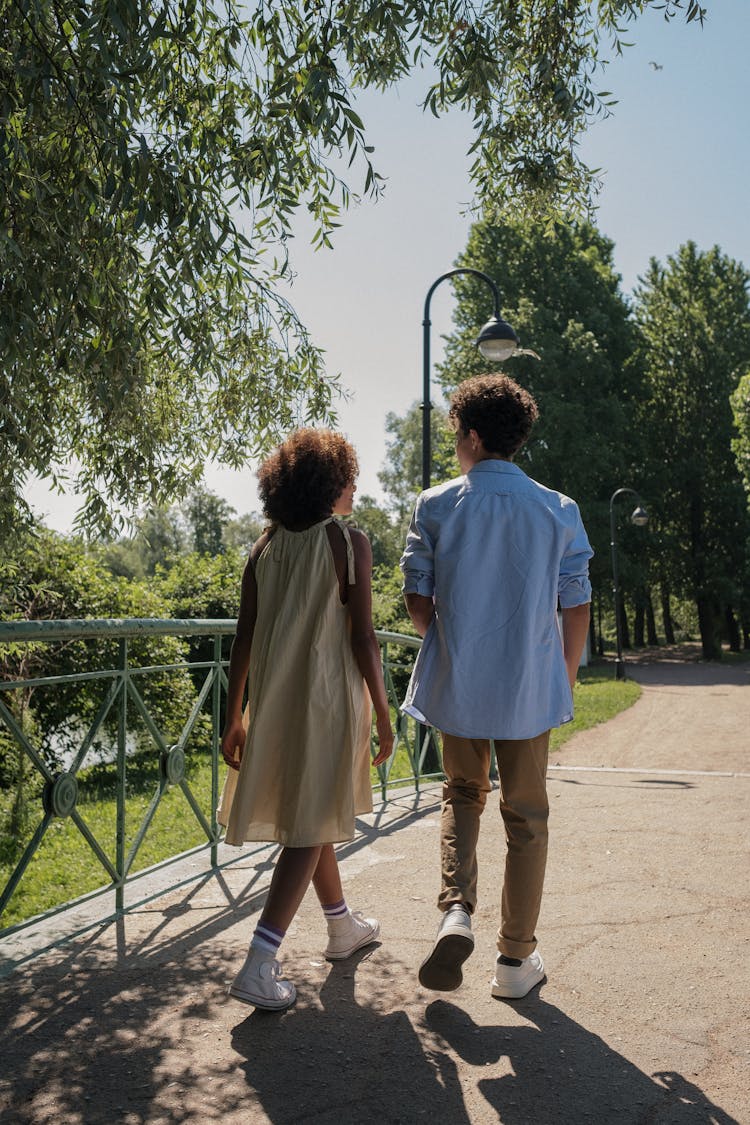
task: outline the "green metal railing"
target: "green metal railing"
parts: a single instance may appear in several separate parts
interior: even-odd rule
[[[231,620],[104,619],[0,623],[0,656],[43,645],[63,645],[81,641],[116,641],[118,654],[111,667],[60,675],[45,675],[42,655],[40,674],[0,680],[0,729],[15,750],[31,764],[42,785],[38,806],[39,820],[0,890],[0,919],[53,824],[69,817],[110,881],[89,894],[55,906],[35,916],[0,930],[0,937],[55,914],[85,899],[114,891],[116,912],[125,909],[125,887],[131,882],[195,852],[209,850],[211,866],[217,868],[221,830],[216,818],[219,795],[219,750],[223,703],[227,686],[227,646],[237,624]],[[418,791],[421,780],[440,775],[424,773],[426,759],[434,762],[436,742],[431,731],[400,712],[397,681],[404,682],[420,639],[394,633],[378,632],[385,682],[395,718],[396,740],[392,757],[378,771],[377,788],[386,801],[389,786],[410,784]],[[18,700],[41,690],[100,681],[103,686],[98,709],[69,755],[64,769],[55,768],[32,732],[25,728]],[[106,723],[115,754],[116,819],[113,850],[107,851],[78,809],[79,777],[98,738],[102,738]],[[206,841],[140,871],[133,866],[166,791],[179,788]],[[127,798],[127,764],[133,712],[150,749],[158,756],[158,779],[151,798],[128,847],[128,830],[132,827]],[[167,737],[148,704],[143,685],[149,676],[184,675],[189,671],[194,695],[190,711],[175,741]],[[212,638],[212,658],[144,666],[135,659],[130,649],[135,638]],[[186,747],[200,717],[210,712],[210,734],[208,738],[211,768],[210,809],[202,809],[186,775]]]

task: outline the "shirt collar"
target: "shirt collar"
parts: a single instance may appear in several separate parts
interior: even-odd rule
[[[495,459],[488,459],[477,462],[469,471],[468,476],[473,474],[482,472],[497,473],[510,473],[516,475],[525,475],[522,469],[513,462]]]

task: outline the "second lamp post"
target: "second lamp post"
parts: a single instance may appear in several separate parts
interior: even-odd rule
[[[615,621],[617,652],[615,667],[615,674],[617,679],[625,679],[625,667],[622,649],[622,635],[617,566],[616,527],[614,507],[614,501],[621,494],[630,493],[636,497],[637,505],[630,517],[632,523],[637,526],[645,526],[648,522],[648,515],[641,504],[639,495],[633,488],[623,487],[617,489],[611,496],[609,507],[610,515],[611,546]]]

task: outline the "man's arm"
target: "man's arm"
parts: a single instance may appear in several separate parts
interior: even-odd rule
[[[569,682],[572,690],[575,682],[589,627],[590,611],[590,602],[562,609],[562,634],[564,655]]]
[[[412,623],[420,637],[424,638],[425,635],[434,615],[434,601],[432,597],[428,597],[417,593],[405,592],[404,597],[406,608]]]
[[[403,592],[406,608],[411,621],[420,637],[424,637],[434,615],[434,545],[432,537],[424,525],[424,492],[418,499],[411,520],[404,551],[400,563],[404,577]]]

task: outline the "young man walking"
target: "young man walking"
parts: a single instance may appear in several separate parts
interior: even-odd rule
[[[489,774],[493,741],[500,781],[500,804],[507,844],[492,995],[519,999],[544,978],[544,967],[535,936],[546,865],[548,807],[546,777],[550,729],[573,718],[572,689],[588,631],[591,588],[587,572],[591,549],[575,502],[535,482],[512,462],[539,415],[533,397],[507,376],[484,375],[464,381],[453,396],[449,416],[456,433],[456,454],[463,476],[423,492],[417,501],[401,562],[407,611],[424,641],[415,664],[403,710],[442,732],[444,774],[441,826],[442,885],[437,905],[443,914],[436,940],[418,975],[423,987],[450,992],[462,983],[462,965],[475,946],[470,920],[477,904],[477,846],[480,817],[491,789]],[[562,614],[562,637],[558,623],[558,604]]]

